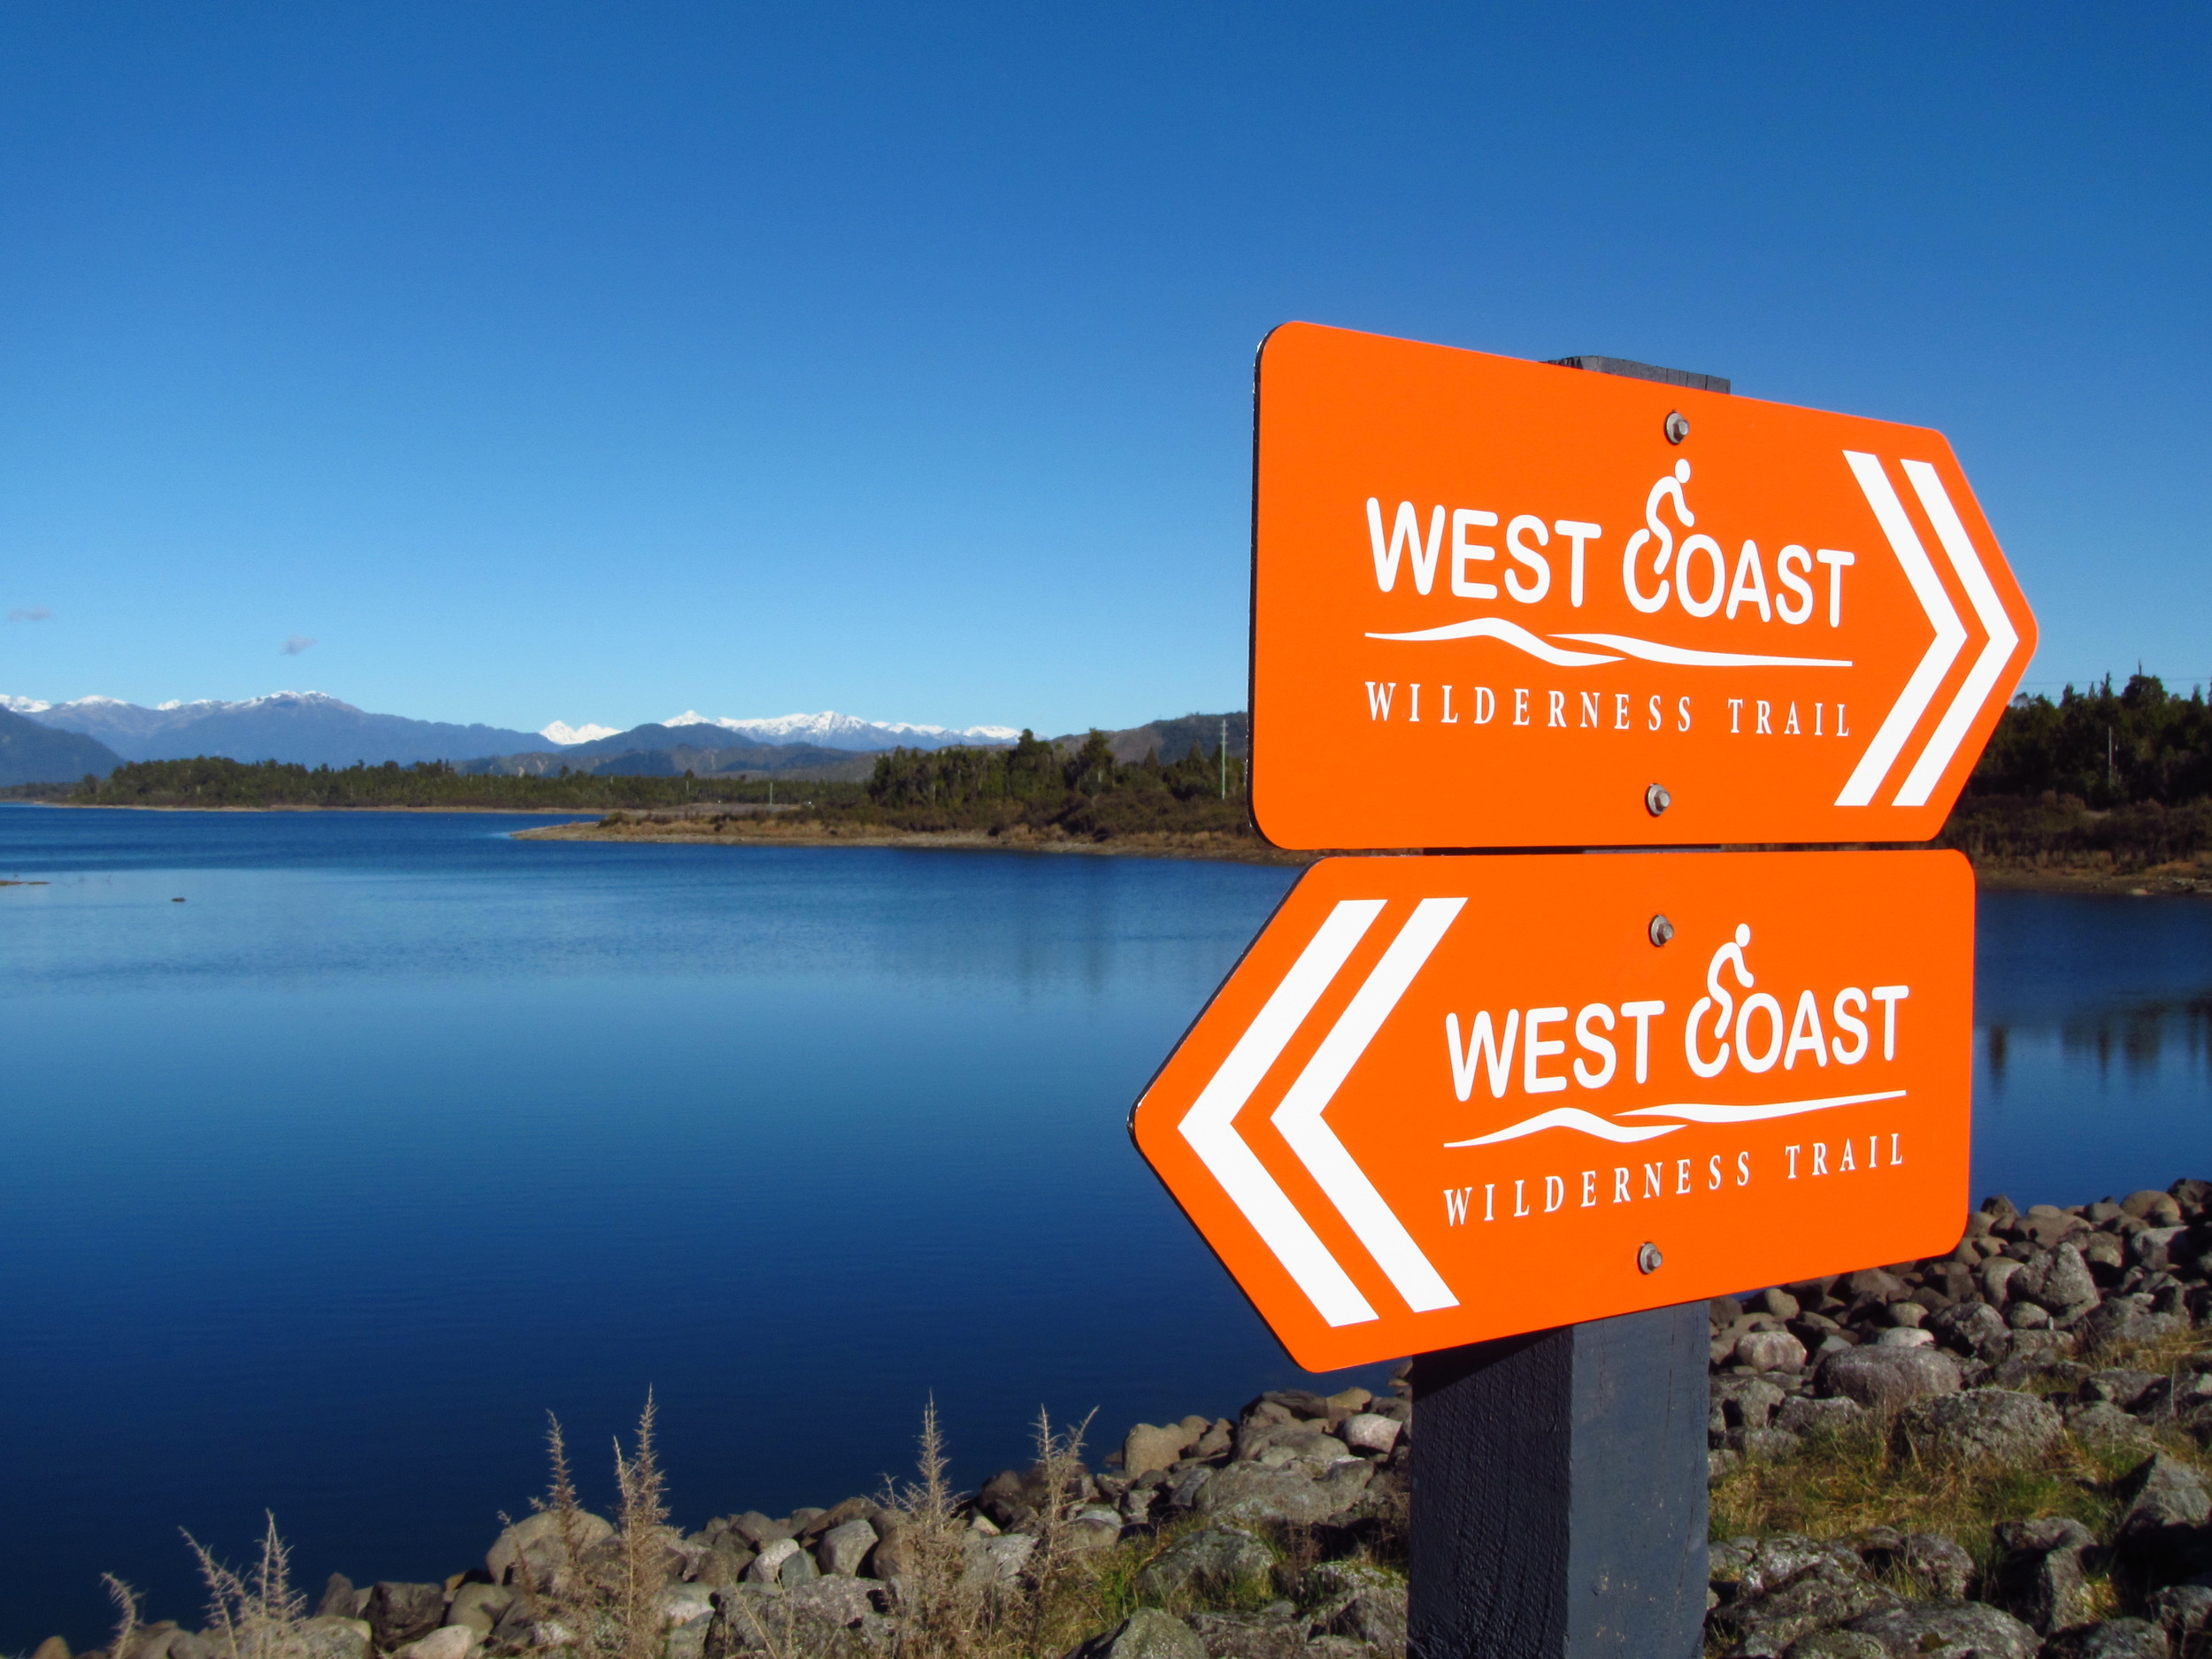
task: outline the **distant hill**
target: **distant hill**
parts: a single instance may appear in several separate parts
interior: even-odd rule
[[[83,734],[52,729],[20,715],[0,709],[0,785],[75,782],[89,773],[104,779],[120,762],[120,757],[105,745]]]
[[[1223,714],[1194,714],[1154,721],[1140,726],[1105,733],[1115,760],[1127,764],[1140,762],[1155,750],[1164,764],[1184,758],[1194,745],[1210,757],[1221,747],[1224,725],[1225,721],[1228,755],[1233,760],[1245,757],[1249,752],[1249,718],[1246,713],[1240,711]],[[1081,747],[1088,733],[1065,734],[1053,740],[1056,747],[1071,750]]]
[[[311,766],[466,759],[508,750],[552,746],[539,734],[479,725],[447,724],[368,712],[323,694],[285,692],[240,702],[204,701],[147,708],[114,698],[90,697],[49,706],[12,698],[16,711],[42,726],[96,738],[122,760],[145,760],[215,756],[250,762],[271,759]]]
[[[460,764],[460,770],[470,774],[544,777],[557,775],[565,766],[572,772],[599,776],[675,777],[689,771],[698,777],[772,776],[810,780],[862,780],[872,772],[876,754],[801,743],[774,745],[701,742],[709,734],[720,735],[719,728],[702,723],[676,726],[651,724],[554,752],[532,751],[472,759]]]

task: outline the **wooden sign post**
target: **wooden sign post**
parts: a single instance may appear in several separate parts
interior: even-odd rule
[[[1316,1371],[1416,1354],[1410,1645],[1417,1659],[1687,1658],[1699,1649],[1705,1605],[1707,1298],[1944,1250],[1968,1210],[1974,882],[1962,856],[1937,851],[1617,852],[1323,859],[1304,875],[1136,1105],[1136,1144],[1294,1359]],[[2034,623],[1940,435],[1688,389],[1292,324],[1271,336],[1260,360],[1255,526],[1253,702],[1255,822],[1279,846],[1629,849],[1687,841],[1924,840],[1937,831],[2034,645]]]

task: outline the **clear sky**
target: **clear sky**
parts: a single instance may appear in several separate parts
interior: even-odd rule
[[[2212,674],[2212,13],[2199,6],[971,6],[111,3],[0,4],[0,691],[57,700],[96,692],[147,703],[316,687],[375,710],[521,726],[837,708],[877,718],[1080,728],[1243,702],[1251,355],[1269,326],[1296,317],[1521,356],[1610,353],[1732,376],[1740,392],[1937,426],[1949,434],[2042,621],[2032,686],[2145,666],[2184,684]]]

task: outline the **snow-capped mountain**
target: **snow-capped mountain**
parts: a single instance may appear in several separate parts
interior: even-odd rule
[[[713,726],[762,744],[805,743],[825,748],[862,751],[889,749],[893,748],[934,749],[960,745],[995,745],[1014,743],[1020,735],[1018,729],[998,726],[951,728],[931,725],[874,722],[832,711],[750,718],[711,718],[690,710],[661,723],[664,726]]]
[[[320,692],[282,691],[245,701],[170,701],[151,708],[99,695],[56,703],[22,695],[0,695],[0,707],[50,728],[93,737],[126,760],[155,760],[215,754],[250,762],[271,759],[312,765],[441,759],[459,762],[535,751],[568,750],[626,735],[622,727],[554,721],[534,733],[472,724],[459,725],[371,713]],[[634,748],[669,748],[672,728],[705,728],[715,734],[710,747],[802,746],[867,754],[898,747],[935,749],[958,744],[1010,744],[1020,735],[1014,728],[989,726],[956,729],[928,725],[872,722],[830,711],[756,719],[713,719],[689,710],[673,720],[631,730],[641,734]]]
[[[603,738],[618,735],[621,729],[590,723],[572,727],[564,721],[556,720],[540,729],[539,735],[554,744],[564,747],[592,742]]]

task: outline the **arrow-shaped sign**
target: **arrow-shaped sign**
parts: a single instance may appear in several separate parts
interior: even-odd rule
[[[1936,833],[2034,649],[2034,622],[1946,442],[1934,431],[1300,324],[1271,335],[1260,362],[1254,533],[1254,817],[1271,841],[1308,849],[1926,840]]]
[[[1943,852],[1325,860],[1309,872],[1138,1104],[1132,1128],[1143,1152],[1300,1363],[1321,1370],[1939,1251],[1953,1242],[1965,1207],[1973,884],[1962,858]],[[1671,942],[1654,947],[1653,915],[1670,918]]]

